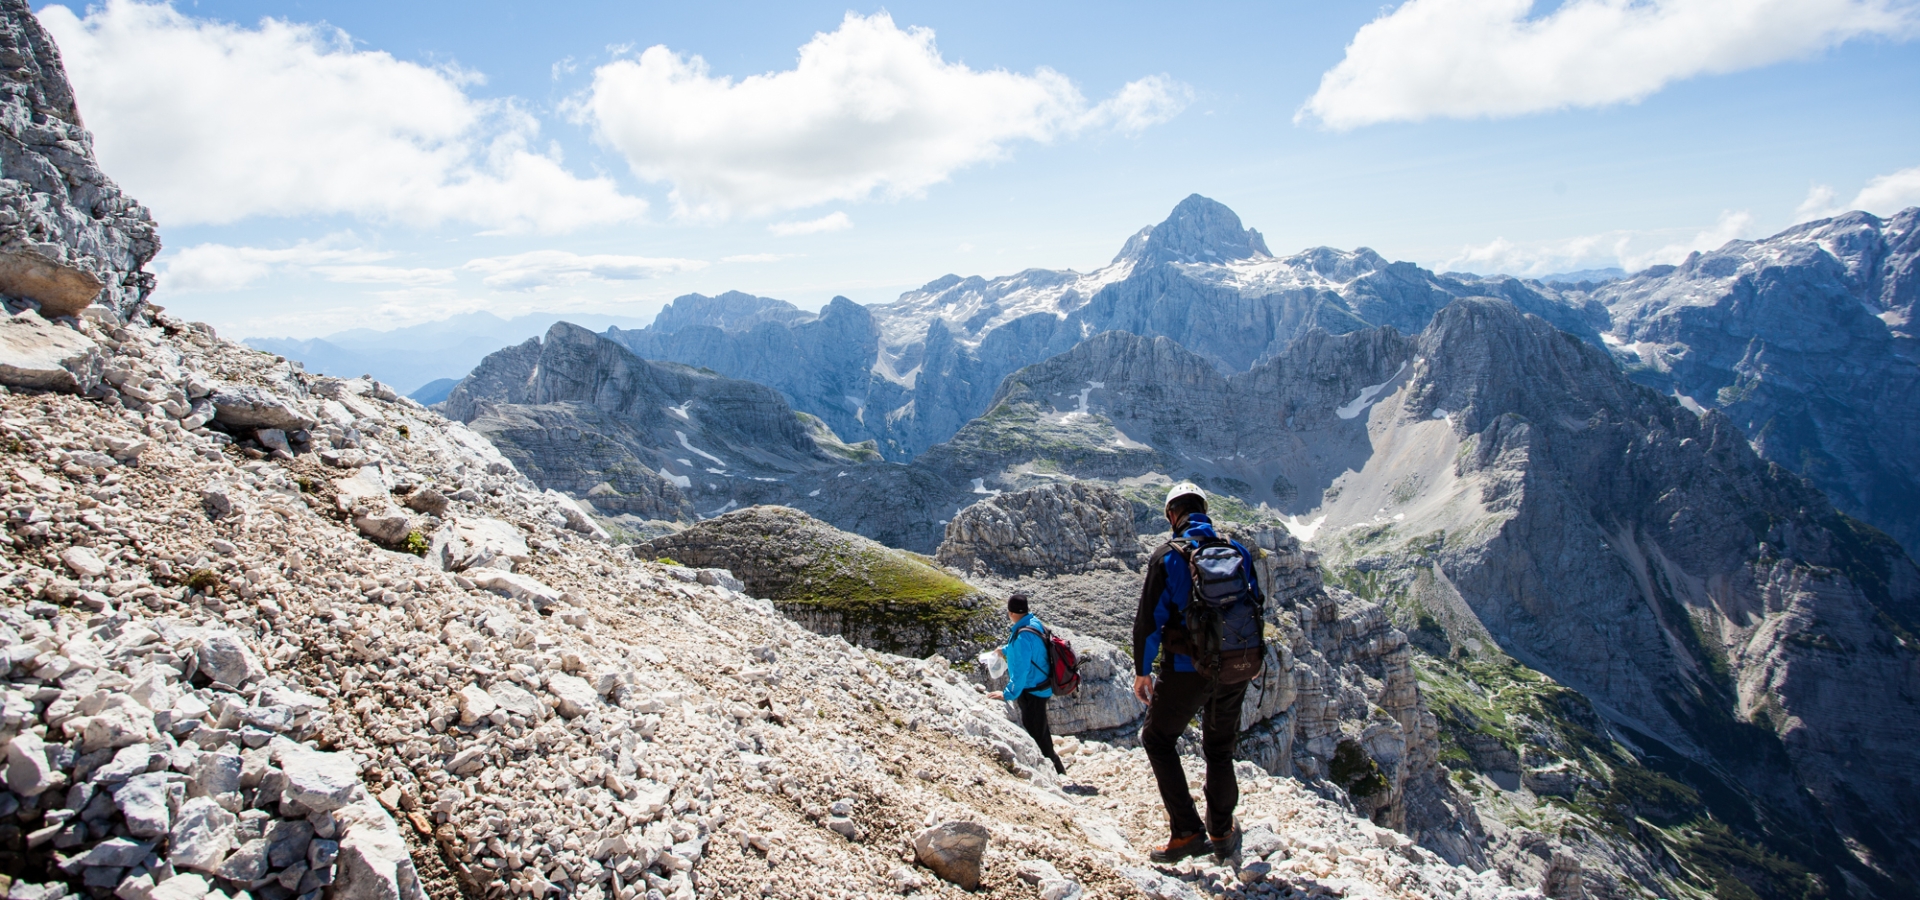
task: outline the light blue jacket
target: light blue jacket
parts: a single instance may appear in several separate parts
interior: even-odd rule
[[[1044,634],[1046,628],[1037,617],[1030,612],[1011,627],[1009,640],[1004,649],[1008,665],[1008,682],[1003,691],[1003,699],[1011,701],[1028,692],[1040,697],[1052,697],[1051,689],[1031,690],[1048,681],[1049,673],[1046,644],[1041,635],[1032,632],[1022,633],[1022,628],[1033,628]]]

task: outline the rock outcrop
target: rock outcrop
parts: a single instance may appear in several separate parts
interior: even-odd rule
[[[942,563],[965,572],[976,570],[1002,575],[1079,573],[1091,570],[1136,569],[1142,559],[1131,502],[1112,489],[1078,481],[1001,494],[968,507],[946,525],[946,537],[934,555]]]
[[[56,46],[34,18],[26,0],[7,0],[0,8],[0,51],[7,61],[0,99],[0,295],[27,302],[47,318],[76,315],[93,303],[112,316],[125,317],[144,302],[154,285],[154,276],[143,268],[161,248],[149,211],[124,194],[97,165]]]
[[[863,646],[918,656],[940,653],[952,659],[966,659],[996,637],[1002,607],[932,561],[834,528],[792,508],[759,506],[729,513],[633,547],[642,559],[669,560],[685,565],[726,569],[742,581],[748,594],[769,600],[805,626],[823,634],[838,635]]]

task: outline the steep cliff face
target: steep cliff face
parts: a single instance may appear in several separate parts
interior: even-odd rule
[[[27,0],[5,0],[0,5],[0,293],[17,300],[29,300],[49,318],[76,314],[93,302],[122,319],[140,305],[154,287],[154,276],[143,268],[161,248],[149,211],[127,196],[98,168],[56,46],[32,15]]]
[[[1800,225],[1760,242],[1735,241],[1712,253],[1695,254],[1679,267],[1657,267],[1594,292],[1613,315],[1609,338],[1636,381],[1684,398],[1683,403],[1724,412],[1765,458],[1805,476],[1827,493],[1837,507],[1890,533],[1912,553],[1920,552],[1920,458],[1913,451],[1920,439],[1920,342],[1914,337],[1913,306],[1920,293],[1920,207],[1884,220],[1861,211]]]
[[[838,434],[855,443],[877,436],[864,419],[877,337],[868,309],[843,298],[835,298],[816,317],[783,302],[734,292],[711,298],[693,294],[676,299],[649,328],[637,330],[609,329],[606,336],[645,359],[671,361],[707,368],[729,377],[753,381],[777,389],[793,407],[822,419]]]
[[[1467,300],[1444,309],[1417,341],[1408,373],[1367,417],[1372,453],[1360,468],[1337,481],[1314,516],[1318,545],[1375,587],[1389,583],[1404,596],[1421,580],[1431,608],[1463,641],[1486,635],[1503,652],[1587,696],[1645,752],[1690,758],[1717,775],[1695,777],[1719,790],[1734,785],[1745,815],[1785,830],[1838,881],[1841,868],[1882,896],[1914,875],[1914,848],[1876,823],[1914,822],[1917,761],[1912,744],[1894,736],[1920,722],[1920,697],[1913,689],[1920,658],[1910,638],[1920,605],[1920,574],[1898,546],[1840,514],[1808,483],[1755,455],[1738,429],[1718,413],[1699,416],[1628,380],[1602,352],[1498,302]]]

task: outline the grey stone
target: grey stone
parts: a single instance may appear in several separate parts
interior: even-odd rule
[[[312,810],[325,812],[337,809],[351,802],[361,787],[358,771],[351,757],[345,754],[302,750],[287,751],[280,755],[280,765],[288,781],[282,795]]]
[[[98,385],[103,364],[98,345],[91,339],[72,329],[52,324],[30,313],[0,318],[0,383],[13,386],[82,394]]]
[[[113,799],[125,818],[129,832],[137,837],[157,838],[168,834],[172,827],[172,818],[167,799],[168,778],[165,772],[134,775],[113,791]]]
[[[55,770],[49,762],[44,741],[37,735],[30,732],[16,735],[8,744],[6,751],[7,770],[6,774],[8,787],[14,793],[29,797],[37,796],[57,783]]]
[[[287,431],[313,428],[317,424],[308,414],[268,389],[252,385],[227,385],[214,390],[210,399],[216,411],[216,419],[227,426],[239,429],[272,428]]]
[[[339,900],[427,900],[404,838],[390,816],[373,803],[357,803],[340,811],[344,833],[339,844],[335,875],[330,896]]]
[[[195,761],[189,773],[197,790],[205,794],[214,795],[236,791],[241,788],[241,777],[245,762],[239,754],[230,752],[203,753]]]
[[[518,715],[532,721],[537,721],[546,715],[547,707],[531,692],[509,681],[498,681],[487,689],[488,696],[499,708]]]
[[[125,838],[110,838],[95,845],[79,857],[81,864],[86,866],[117,867],[123,868],[137,865],[146,858],[154,845]]]
[[[119,749],[109,762],[94,770],[89,777],[92,781],[105,785],[116,785],[135,775],[145,773],[153,758],[153,748],[146,744],[135,744]]]
[[[573,718],[587,714],[600,706],[600,697],[587,682],[578,677],[561,673],[557,673],[548,677],[547,689],[557,700],[556,711],[565,718]]]
[[[269,869],[268,842],[263,839],[254,839],[245,842],[223,861],[216,873],[220,878],[243,884],[248,884],[265,877]]]
[[[237,818],[209,797],[197,797],[188,800],[181,806],[169,836],[168,860],[176,866],[207,872],[215,871],[232,850]]]
[[[235,687],[243,687],[265,676],[266,670],[257,657],[236,634],[223,630],[211,630],[199,636],[196,642],[199,669],[215,681]]]

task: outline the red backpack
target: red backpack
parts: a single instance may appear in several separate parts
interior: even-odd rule
[[[1051,633],[1026,625],[1019,632],[1031,632],[1040,637],[1047,651],[1049,677],[1035,689],[1051,689],[1054,696],[1067,696],[1074,693],[1080,682],[1077,656],[1069,642]]]

